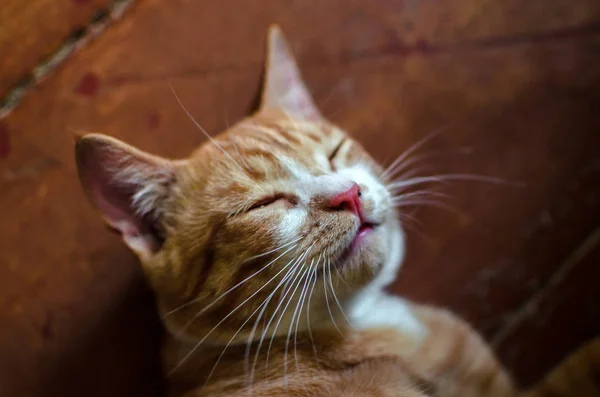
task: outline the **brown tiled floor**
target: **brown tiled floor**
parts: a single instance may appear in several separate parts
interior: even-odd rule
[[[166,82],[170,78],[189,109],[207,130],[216,132],[244,115],[254,103],[259,85],[266,26],[279,21],[293,46],[308,83],[325,113],[350,131],[384,162],[437,128],[447,128],[423,150],[437,154],[429,163],[433,171],[490,175],[526,183],[526,187],[458,182],[447,185],[456,213],[429,207],[414,213],[420,223],[409,234],[409,256],[395,290],[412,297],[450,307],[471,320],[495,346],[521,383],[528,385],[580,343],[599,332],[598,291],[600,200],[600,3],[594,0],[413,1],[393,2],[305,0],[301,2],[257,1],[202,2],[146,0],[27,96],[19,108],[0,123],[0,206],[3,210],[0,249],[0,395],[157,395],[157,328],[153,307],[133,258],[104,227],[81,195],[74,172],[71,137],[79,129],[105,132],[165,156],[184,156],[203,140],[175,102]]]

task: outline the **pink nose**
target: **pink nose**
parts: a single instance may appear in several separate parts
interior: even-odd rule
[[[332,209],[343,210],[348,210],[352,212],[358,216],[362,221],[362,216],[360,200],[360,188],[358,184],[354,183],[351,188],[330,198],[328,204]]]

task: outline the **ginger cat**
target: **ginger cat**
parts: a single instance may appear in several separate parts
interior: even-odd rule
[[[300,76],[296,63],[278,27],[272,27],[269,32],[266,77],[259,111],[202,145],[186,160],[169,160],[148,154],[108,136],[93,134],[77,139],[76,158],[81,182],[91,202],[99,209],[108,225],[120,233],[124,241],[138,256],[153,288],[169,335],[164,350],[164,368],[169,377],[171,396],[461,396],[511,396],[517,394],[511,381],[480,337],[466,324],[446,311],[415,305],[383,291],[393,280],[404,256],[403,231],[394,206],[402,199],[400,188],[411,185],[410,179],[390,182],[392,175],[407,163],[402,157],[389,169],[384,171],[354,139],[321,116]]]

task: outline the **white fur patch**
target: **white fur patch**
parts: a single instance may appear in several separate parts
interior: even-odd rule
[[[375,188],[381,184],[371,172],[366,167],[361,164],[358,164],[351,167],[346,168],[342,168],[338,173],[351,179],[357,183],[361,184],[365,184],[371,188]]]
[[[352,186],[353,181],[339,174],[328,174],[315,177],[303,184],[302,189],[304,191],[311,197],[323,196],[327,197],[336,195],[344,192],[350,189]]]
[[[302,208],[292,208],[286,212],[278,226],[278,232],[281,240],[284,242],[290,241],[296,238],[302,226],[306,220],[306,211]]]
[[[276,155],[277,158],[281,165],[289,172],[293,179],[301,181],[305,181],[309,180],[311,176],[307,169],[300,164],[292,159],[288,158],[288,157]]]
[[[350,320],[355,329],[366,329],[385,326],[394,328],[411,337],[421,339],[425,337],[427,333],[427,329],[415,316],[412,312],[408,303],[402,298],[380,291],[367,287],[365,290],[357,294],[353,299],[351,303],[350,314]]]

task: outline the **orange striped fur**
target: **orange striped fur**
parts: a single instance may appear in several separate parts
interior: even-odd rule
[[[97,134],[87,135],[76,142],[76,158],[82,186],[109,226],[121,234],[125,243],[136,253],[157,296],[158,305],[169,333],[164,350],[164,364],[173,396],[461,396],[510,396],[516,393],[509,378],[484,342],[469,326],[448,312],[415,305],[386,293],[384,287],[394,279],[404,253],[403,231],[395,207],[397,197],[389,180],[405,163],[385,172],[356,141],[320,115],[300,77],[300,73],[278,27],[270,30],[265,84],[260,111],[206,142],[186,159],[170,160],[150,155],[113,138]]]

